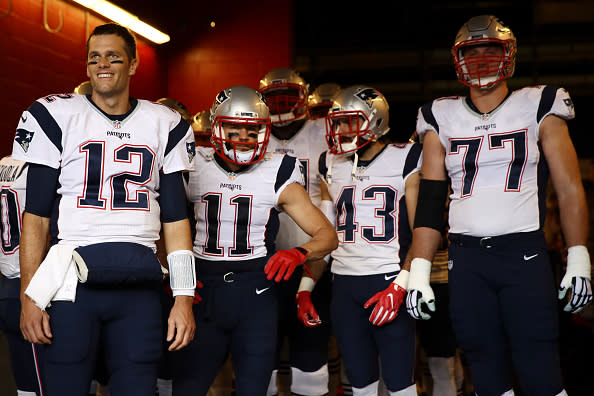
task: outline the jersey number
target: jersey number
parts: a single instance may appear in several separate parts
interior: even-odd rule
[[[254,249],[248,245],[248,232],[251,221],[252,201],[252,196],[246,196],[240,195],[230,199],[230,204],[235,207],[234,247],[229,248],[229,257],[250,255]],[[219,245],[220,211],[221,213],[221,194],[209,193],[202,196],[202,200],[206,205],[206,240],[203,248],[205,254],[220,256],[224,254],[223,249]]]
[[[506,142],[510,142],[512,146],[512,158],[508,167],[505,191],[520,191],[521,179],[526,163],[527,156],[526,137],[526,130],[517,131],[497,134],[492,134],[488,136],[490,150],[501,149],[505,147]],[[477,138],[459,139],[452,139],[450,142],[450,154],[460,154],[460,149],[464,149],[463,162],[463,168],[464,174],[462,182],[462,186],[461,197],[471,196],[478,169],[478,160],[480,149],[482,145],[483,137],[475,137]]]
[[[392,186],[370,186],[362,191],[362,200],[378,200],[378,196],[383,204],[375,209],[374,213],[374,217],[382,219],[382,226],[380,231],[374,226],[361,226],[362,238],[370,243],[387,243],[394,239],[396,234],[396,204],[397,192]],[[350,186],[343,189],[336,203],[337,212],[336,215],[336,229],[338,233],[343,233],[343,242],[347,243],[351,243],[355,242],[355,234],[358,232],[359,224],[356,220],[355,199],[355,187]]]
[[[111,210],[118,210],[130,209],[135,210],[149,210],[149,195],[148,191],[137,190],[134,198],[130,200],[128,192],[128,182],[140,186],[144,185],[151,180],[154,159],[155,155],[147,146],[141,146],[124,145],[114,150],[114,162],[130,164],[133,156],[138,156],[140,165],[137,172],[124,172],[111,176],[109,181],[111,188]],[[86,155],[86,171],[83,195],[78,197],[78,207],[105,209],[107,200],[101,196],[104,182],[104,167],[105,155],[104,142],[91,141],[80,146],[78,150]]]
[[[19,248],[20,234],[21,229],[20,210],[18,202],[17,192],[5,187],[0,190],[0,195],[1,225],[2,245],[1,247],[4,254],[12,254]]]

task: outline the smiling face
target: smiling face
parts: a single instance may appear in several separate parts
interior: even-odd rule
[[[87,74],[90,80],[93,90],[93,100],[102,98],[105,99],[125,94],[127,97],[129,87],[130,77],[135,73],[138,62],[136,58],[130,59],[126,52],[124,39],[115,34],[103,34],[101,35],[95,35],[90,38],[88,43]]]

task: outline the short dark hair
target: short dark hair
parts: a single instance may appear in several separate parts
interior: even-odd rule
[[[97,26],[90,35],[87,41],[87,55],[89,51],[89,42],[92,36],[114,34],[120,37],[124,40],[126,53],[131,61],[136,58],[136,41],[134,36],[129,29],[123,26],[113,23],[109,23]]]

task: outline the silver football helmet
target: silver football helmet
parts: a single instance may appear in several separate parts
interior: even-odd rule
[[[470,19],[461,27],[456,36],[454,45],[451,50],[458,79],[462,83],[470,87],[487,88],[504,79],[511,77],[514,73],[517,49],[516,39],[511,30],[496,17],[491,15],[480,15]],[[503,48],[503,55],[488,55],[465,57],[465,50],[472,46],[492,46],[499,45]]]
[[[334,154],[342,155],[352,153],[384,135],[389,131],[389,106],[387,101],[381,93],[373,88],[361,85],[356,85],[342,89],[334,99],[334,103],[326,117],[326,138],[330,151]]]
[[[340,85],[332,82],[328,82],[319,85],[308,97],[308,115],[309,119],[318,119],[326,116],[333,103],[333,98],[337,95],[340,90]]]
[[[178,100],[171,98],[165,97],[157,100],[156,102],[164,105],[172,109],[177,111],[182,117],[185,120],[190,124],[192,120],[192,117],[186,106]]]
[[[212,126],[212,143],[218,155],[234,163],[243,165],[255,163],[264,157],[269,140],[271,129],[270,113],[259,92],[247,86],[233,86],[222,91],[218,94],[210,110],[210,118]],[[257,133],[257,140],[253,143],[244,139],[234,140],[227,134],[226,129],[237,131],[244,129],[249,133],[253,132]],[[240,132],[232,132],[236,135]]]
[[[307,103],[308,85],[302,77],[294,70],[287,68],[277,68],[268,72],[260,81],[259,86],[259,90],[268,106],[271,114],[271,120],[273,125],[282,127],[288,125],[293,121],[305,118],[307,109]]]
[[[192,118],[191,126],[194,132],[195,139],[197,145],[202,146],[208,146],[212,135],[212,125],[210,121],[210,110],[204,110],[195,114]]]
[[[87,95],[91,95],[92,93],[92,87],[90,83],[90,81],[84,81],[74,88],[73,92],[74,94]]]

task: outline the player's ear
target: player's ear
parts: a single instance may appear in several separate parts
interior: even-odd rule
[[[139,64],[138,57],[135,58],[130,61],[129,73],[128,71],[129,76],[130,76],[134,75]]]

